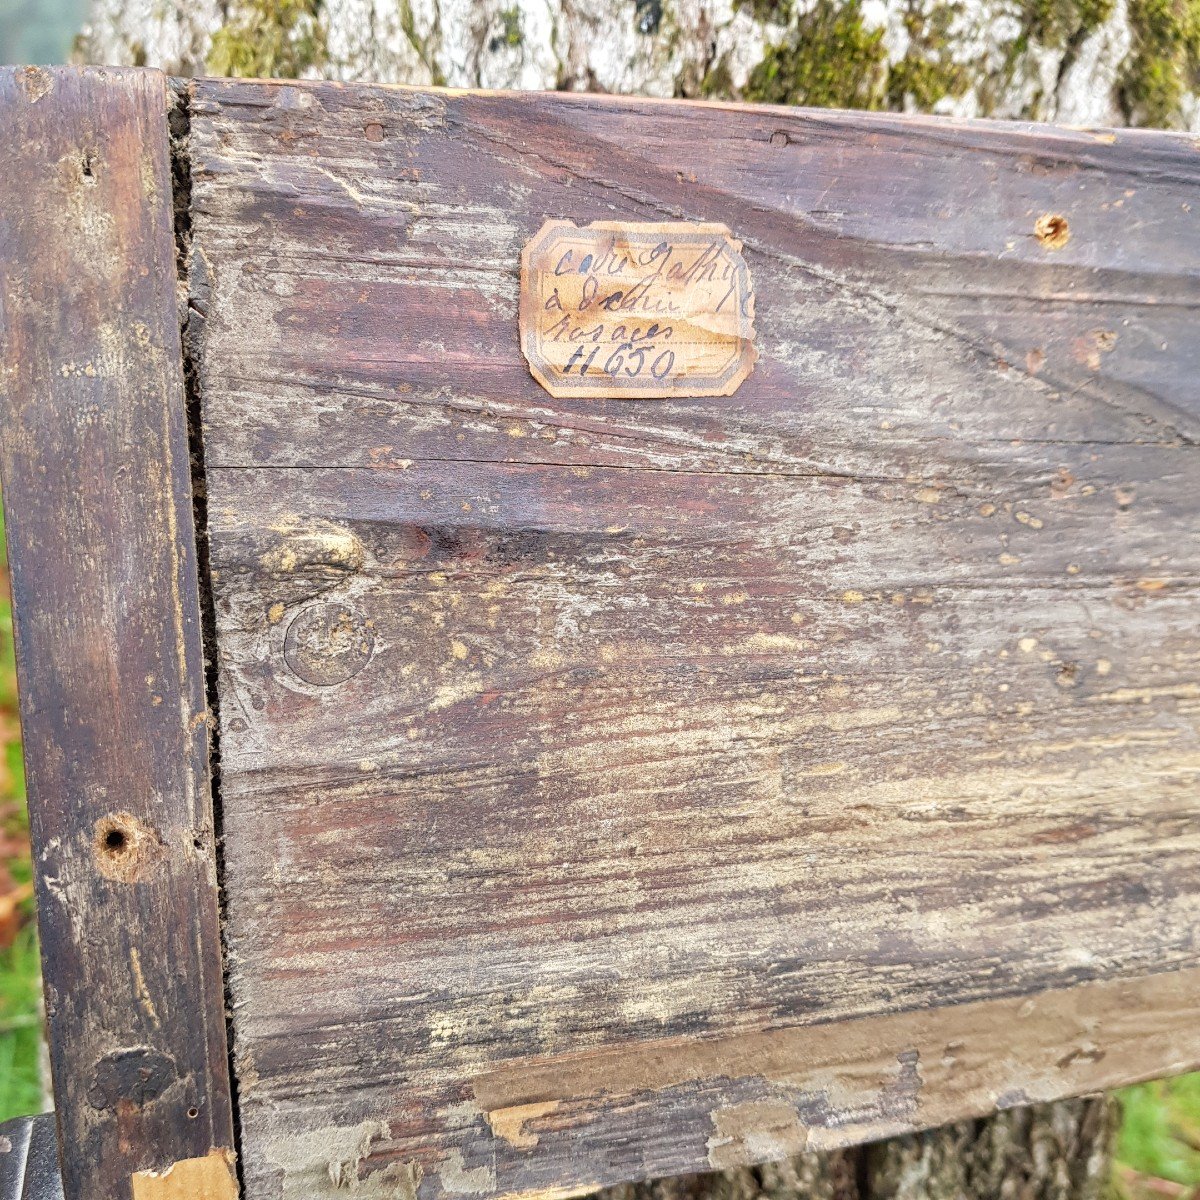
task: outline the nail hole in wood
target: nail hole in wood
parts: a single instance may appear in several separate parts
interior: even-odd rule
[[[95,824],[93,841],[94,855],[98,868],[104,877],[121,882],[136,882],[146,878],[157,865],[163,856],[164,848],[161,840],[155,831],[130,813],[118,812],[101,817]]]
[[[1035,234],[1040,243],[1050,249],[1058,249],[1066,245],[1070,237],[1069,223],[1066,217],[1060,214],[1045,214],[1037,219],[1035,223]]]

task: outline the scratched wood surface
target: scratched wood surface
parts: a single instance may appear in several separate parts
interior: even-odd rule
[[[251,1197],[562,1195],[612,1181],[778,1157],[1181,1069],[1200,1062],[1200,794],[1200,340],[1193,335],[1200,298],[1200,149],[1186,137],[605,99],[199,81],[191,89],[192,273],[218,632],[230,957],[245,1175]],[[554,400],[529,376],[516,329],[521,249],[546,219],[719,222],[741,241],[756,293],[757,365],[733,397]]]
[[[204,675],[176,280],[165,77],[155,71],[0,69],[0,454],[14,603],[17,660],[55,1101],[66,1200],[129,1200],[132,1175],[217,1152],[224,1198],[237,1190],[226,1159],[233,1137],[220,953]]]

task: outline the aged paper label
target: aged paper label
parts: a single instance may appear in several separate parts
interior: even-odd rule
[[[568,221],[550,219],[526,245],[521,263],[520,330],[522,348],[533,376],[555,397],[609,397],[728,396],[749,376],[755,360],[753,287],[740,245],[723,225],[685,222],[648,224],[606,221],[579,227]]]

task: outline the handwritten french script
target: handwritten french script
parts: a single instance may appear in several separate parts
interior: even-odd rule
[[[526,245],[522,255],[519,317],[522,349],[534,378],[555,397],[613,397],[730,396],[751,372],[754,362],[754,292],[741,247],[724,225],[682,222],[649,224],[603,221],[580,228],[568,221],[550,219]]]

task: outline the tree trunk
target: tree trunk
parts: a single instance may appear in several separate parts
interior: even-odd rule
[[[1110,1189],[1112,1149],[1119,1122],[1119,1105],[1111,1097],[1095,1097],[1007,1110],[990,1119],[960,1122],[943,1128],[850,1150],[801,1155],[783,1163],[621,1186],[600,1193],[597,1200],[1104,1200]]]
[[[156,65],[176,74],[214,73],[309,76],[468,87],[584,90],[940,112],[960,116],[991,116],[1105,125],[1144,124],[1200,130],[1200,98],[1194,88],[1200,68],[1200,2],[1161,3],[1156,0],[174,0],[94,0],[93,21],[80,39],[79,56],[89,62]]]
[[[94,0],[91,23],[77,42],[80,61],[158,66],[174,74],[224,73],[496,88],[565,89],[1042,119],[1094,124],[1160,124],[1200,131],[1200,97],[1189,88],[1200,67],[1200,0],[1186,0],[1172,21],[1152,23],[1147,0],[693,0],[178,0]],[[1100,1097],[1008,1110],[996,1116],[851,1150],[802,1155],[784,1163],[621,1186],[599,1194],[608,1200],[1100,1200],[1107,1189],[1119,1107],[1112,1098]]]

